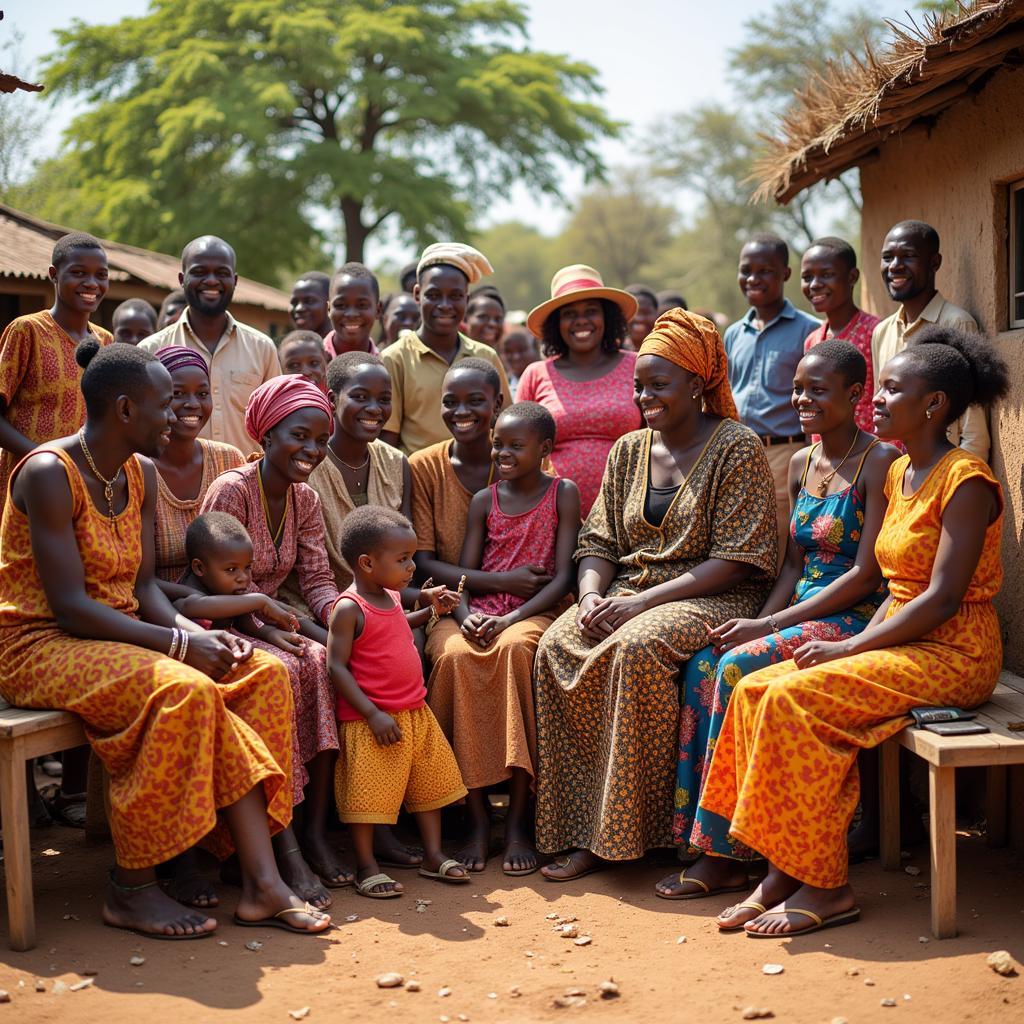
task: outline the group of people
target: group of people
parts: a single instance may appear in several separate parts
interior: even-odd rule
[[[301,276],[290,297],[295,330],[279,343],[230,316],[236,257],[226,241],[203,235],[183,249],[180,301],[156,312],[130,300],[115,311],[113,336],[91,321],[107,289],[107,258],[98,240],[78,233],[59,239],[52,256],[53,308],[13,321],[0,339],[0,660],[0,694],[14,704],[74,711],[108,774],[115,859],[103,911],[106,923],[164,939],[208,937],[218,896],[195,857],[200,844],[223,860],[221,879],[242,886],[234,920],[316,935],[330,926],[331,890],[351,886],[368,899],[400,897],[399,868],[445,884],[467,884],[490,857],[492,792],[508,793],[501,870],[563,883],[675,844],[685,865],[654,887],[667,900],[745,893],[718,916],[718,928],[759,937],[802,934],[858,918],[848,879],[847,831],[858,804],[857,754],[899,731],[916,705],[978,705],[993,690],[1002,659],[993,598],[1001,583],[1002,490],[989,468],[988,409],[1008,392],[1008,373],[968,315],[936,291],[940,239],[931,226],[908,220],[891,229],[880,252],[883,281],[899,308],[882,322],[855,306],[856,254],[841,238],[820,238],[801,256],[800,285],[820,322],[785,299],[790,253],[781,238],[758,234],[741,248],[737,282],[751,309],[724,332],[674,294],[606,286],[596,269],[574,264],[554,274],[550,298],[511,324],[483,253],[459,242],[429,245],[391,297],[362,263]],[[441,809],[465,800],[469,832],[455,856],[444,853]],[[334,814],[348,827],[355,864],[347,867],[329,838]],[[403,807],[416,818],[423,847],[406,846],[392,830]]]

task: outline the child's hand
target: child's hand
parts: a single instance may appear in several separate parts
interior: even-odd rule
[[[420,603],[425,606],[429,606],[435,609],[439,615],[446,615],[455,609],[460,603],[459,595],[445,586],[434,586],[428,587],[424,585],[420,592]]]
[[[485,615],[481,613],[474,613],[467,617],[461,628],[464,636],[470,641],[482,647],[489,645],[506,629],[511,625],[511,621],[505,616]]]
[[[297,632],[284,630],[273,627],[268,627],[261,631],[261,638],[284,652],[303,657],[307,654],[306,639]]]
[[[403,733],[393,717],[383,710],[378,709],[367,719],[367,723],[374,735],[379,745],[386,746],[401,742]]]
[[[281,630],[294,633],[298,631],[299,627],[298,618],[289,608],[271,598],[266,597],[263,605],[257,613],[260,618],[267,623]]]

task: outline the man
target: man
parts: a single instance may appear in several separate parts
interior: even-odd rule
[[[494,348],[461,335],[459,328],[465,316],[469,286],[493,271],[485,256],[473,247],[459,243],[435,243],[425,249],[417,268],[418,279],[412,293],[421,310],[421,327],[416,331],[405,331],[380,355],[392,378],[392,411],[380,438],[410,454],[451,437],[441,417],[441,391],[445,374],[454,362],[471,356],[484,359],[496,367],[500,378],[505,407],[512,403],[505,372]]]
[[[886,362],[913,342],[913,335],[928,323],[948,324],[977,332],[977,323],[967,311],[949,302],[936,288],[935,279],[942,262],[939,234],[932,226],[920,221],[908,220],[896,224],[885,237],[881,253],[881,271],[883,282],[891,298],[901,304],[898,310],[877,325],[872,336],[872,360],[877,380]],[[991,439],[985,409],[972,405],[961,418],[950,426],[947,436],[951,443],[961,447],[987,462],[990,454]]]
[[[332,328],[328,310],[330,279],[327,274],[317,271],[311,271],[301,275],[292,288],[290,299],[290,317],[296,329],[310,331],[319,334],[321,338],[325,338]]]
[[[229,244],[216,236],[202,236],[186,244],[182,254],[182,270],[178,277],[185,293],[187,307],[179,319],[142,342],[139,347],[151,353],[168,346],[187,347],[199,353],[209,365],[214,411],[200,435],[233,445],[246,455],[256,448],[244,425],[245,408],[250,395],[259,385],[280,374],[277,351],[272,340],[263,333],[235,320],[228,311],[237,282],[235,252]]]
[[[804,339],[821,325],[817,320],[795,309],[784,295],[784,287],[791,274],[788,245],[779,237],[762,233],[751,238],[741,249],[738,272],[738,285],[751,307],[743,318],[726,328],[723,340],[728,359],[729,380],[741,421],[757,433],[765,447],[775,486],[780,565],[789,533],[789,506],[788,473],[791,456],[805,443],[797,413],[791,405],[793,379],[797,365],[804,354]]]

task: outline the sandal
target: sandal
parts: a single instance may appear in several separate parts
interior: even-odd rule
[[[421,866],[417,872],[420,876],[452,884],[462,884],[471,882],[468,872],[463,875],[450,875],[449,872],[454,868],[460,868],[466,870],[465,865],[454,859],[449,858],[443,861],[436,872],[430,871]]]
[[[757,939],[781,939],[808,934],[832,927],[853,923],[859,919],[860,909],[855,907],[849,910],[824,918],[812,911],[799,908],[766,911],[760,916],[784,916],[790,914],[803,915],[811,919],[812,923],[809,927],[784,932],[768,933],[746,930],[747,937]]]
[[[766,913],[768,909],[763,905],[755,901],[749,900],[735,905],[732,909],[738,910],[743,908],[750,909],[757,911],[759,915]],[[720,933],[729,933],[744,930],[745,925],[750,922],[745,921],[738,924],[725,927],[719,924],[718,927]]]
[[[553,866],[562,869],[572,868],[572,874],[556,878],[542,873],[544,878],[550,882],[557,883],[566,882],[578,879],[599,871],[606,870],[609,865],[604,861],[600,859],[583,869],[578,868],[573,854],[553,861]]]
[[[233,917],[234,923],[239,926],[246,927],[264,927],[277,928],[294,933],[308,935],[320,935],[330,930],[332,926],[329,920],[325,928],[314,930],[299,927],[289,924],[285,919],[288,915],[299,914],[307,914],[311,916],[326,916],[307,903],[302,908],[292,907],[286,908],[266,918],[251,921],[238,917],[237,912]]]
[[[698,899],[723,894],[746,891],[749,887],[749,880],[742,885],[729,887],[725,886],[713,889],[700,879],[693,877],[687,877],[685,868],[679,873],[678,880],[679,885],[686,882],[699,886],[701,891],[673,894],[666,894],[655,888],[655,895],[666,900],[685,900]]]
[[[375,899],[387,899],[400,897],[403,893],[394,889],[378,892],[372,891],[375,887],[384,884],[397,884],[395,880],[385,873],[376,873],[361,881],[357,880],[355,884],[355,889],[359,895]]]

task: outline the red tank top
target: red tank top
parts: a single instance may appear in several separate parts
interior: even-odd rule
[[[497,483],[490,486],[492,499],[486,525],[487,534],[481,566],[481,570],[489,572],[507,571],[531,564],[542,566],[550,576],[555,573],[555,551],[558,525],[557,498],[559,479],[555,478],[540,501],[531,509],[517,515],[510,515],[501,511]],[[495,616],[504,615],[525,603],[524,599],[507,593],[496,593],[473,597],[469,603],[472,611]]]
[[[386,711],[412,710],[424,706],[426,693],[420,657],[402,607],[399,592],[385,591],[394,603],[392,609],[382,610],[372,605],[356,592],[353,586],[342,593],[338,600],[352,600],[359,606],[364,618],[363,630],[353,643],[348,666],[363,693],[379,708]],[[339,721],[358,721],[364,718],[338,694],[336,705]]]

